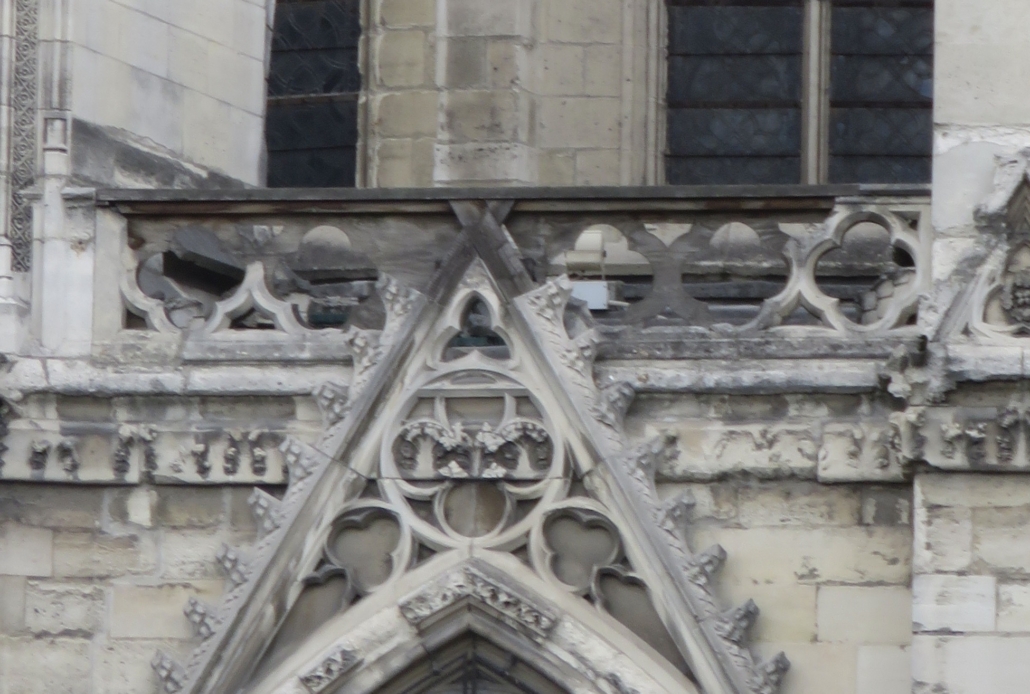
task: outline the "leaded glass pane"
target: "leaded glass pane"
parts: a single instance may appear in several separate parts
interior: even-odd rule
[[[361,87],[358,59],[360,28],[358,0],[278,0],[276,7],[268,85],[269,102],[266,123],[266,137],[268,149],[268,186],[275,187],[312,186],[353,186],[355,179],[355,156],[357,136],[357,95]]]
[[[749,103],[758,106],[771,103],[785,105],[799,103],[801,94],[801,59],[799,55],[762,55],[758,56],[671,56],[669,60],[668,105],[689,108],[697,103],[716,104]]]
[[[914,111],[907,108],[844,108],[831,110],[832,127],[830,134],[830,146],[832,151],[840,155],[885,155],[926,156],[932,147],[932,121],[923,110]]]
[[[337,187],[354,185],[355,163],[354,159],[357,124],[357,100],[340,100],[334,99],[304,103],[269,104],[266,123],[266,133],[268,149],[268,186],[273,187]]]
[[[795,183],[799,181],[801,168],[800,157],[760,157],[756,156],[734,157],[729,156],[715,157],[703,157],[677,156],[667,158],[667,177],[670,183],[683,185],[736,184],[778,184],[786,182]]]
[[[831,182],[917,182],[929,180],[932,143],[933,5],[929,0],[833,0],[831,58],[830,178]]]
[[[800,109],[716,109],[670,109],[667,138],[670,156],[717,156],[721,155],[742,156],[796,156],[800,146]]]
[[[801,108],[801,68],[803,9],[801,0],[754,0],[729,3],[713,0],[669,0],[668,123],[666,178],[671,184],[796,183],[800,178]]]

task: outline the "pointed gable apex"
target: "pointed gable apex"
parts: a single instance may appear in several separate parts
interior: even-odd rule
[[[684,499],[661,503],[653,480],[663,458],[676,455],[674,441],[667,437],[630,448],[620,423],[633,392],[623,383],[597,388],[592,373],[598,337],[590,328],[570,337],[564,325],[571,284],[564,278],[533,286],[500,219],[511,205],[462,203],[455,206],[465,230],[425,297],[384,278],[380,287],[388,317],[383,331],[349,330],[345,343],[355,362],[348,390],[335,389],[330,406],[336,420],[313,446],[292,440],[283,443],[291,480],[283,500],[257,493],[251,501],[263,533],[250,549],[225,549],[219,557],[232,582],[220,608],[191,606],[201,643],[184,669],[162,655],[154,663],[168,692],[327,691],[343,681],[372,682],[373,672],[387,672],[374,646],[355,642],[359,615],[390,622],[382,629],[423,654],[438,646],[442,631],[428,629],[438,614],[423,604],[475,601],[499,647],[512,638],[511,651],[545,675],[570,663],[600,691],[642,691],[689,691],[691,677],[705,694],[772,694],[788,665],[782,655],[763,665],[754,661],[744,641],[758,610],[752,602],[724,613],[718,606],[709,585],[725,554],[718,548],[692,555],[681,528]],[[296,627],[294,618],[308,602],[315,607],[315,625]],[[437,593],[402,592],[416,578]],[[595,647],[567,650],[571,632]],[[415,656],[393,654],[391,663],[410,662]],[[260,681],[252,679],[262,659],[267,662]],[[499,564],[510,578],[496,580]]]

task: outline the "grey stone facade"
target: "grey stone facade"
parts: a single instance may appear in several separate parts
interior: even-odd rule
[[[1019,694],[1030,679],[1030,443],[1024,343],[1030,330],[1030,107],[1022,81],[1027,8],[1010,0],[940,1],[935,8],[933,184],[663,187],[665,6],[656,0],[368,0],[362,4],[356,190],[265,190],[265,83],[274,1],[252,0],[3,0],[0,13],[0,694],[452,692],[476,682],[481,691],[749,694]]]

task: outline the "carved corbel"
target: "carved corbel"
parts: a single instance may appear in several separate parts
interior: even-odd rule
[[[780,652],[772,658],[763,662],[758,666],[754,686],[755,694],[776,694],[784,677],[790,668],[791,664],[784,652]]]
[[[226,576],[235,588],[247,582],[250,573],[247,561],[242,550],[223,544],[216,555],[216,559]]]
[[[352,651],[342,647],[336,649],[315,665],[299,676],[301,684],[312,694],[320,694],[328,688],[342,676],[355,667],[359,661]]]
[[[153,668],[162,684],[162,690],[168,694],[175,694],[183,689],[185,682],[186,676],[184,668],[176,661],[159,650],[151,662],[152,669]]]
[[[694,555],[689,561],[686,568],[686,573],[688,580],[705,590],[709,588],[715,575],[720,571],[727,557],[725,549],[719,545],[715,545],[702,552]]]
[[[214,607],[191,596],[184,610],[184,614],[190,623],[195,635],[201,639],[206,640],[214,634],[217,626],[217,622],[216,611]]]
[[[289,480],[291,484],[304,479],[311,475],[317,468],[321,460],[321,456],[313,447],[294,438],[287,436],[280,445],[289,473]]]
[[[248,499],[248,504],[256,522],[261,536],[266,536],[279,528],[281,521],[281,502],[273,496],[262,490],[255,488]]]
[[[312,394],[321,412],[326,426],[331,426],[344,419],[349,410],[350,391],[348,386],[336,383],[326,382],[315,388]]]
[[[755,622],[759,614],[759,609],[753,600],[749,600],[742,605],[726,612],[712,623],[713,630],[721,637],[737,645],[744,645],[748,632]]]

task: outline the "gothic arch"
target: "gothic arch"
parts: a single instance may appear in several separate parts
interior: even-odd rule
[[[419,672],[427,661],[454,659],[454,651],[469,647],[464,641],[481,641],[494,656],[504,654],[508,669],[529,675],[550,686],[540,694],[567,692],[613,694],[634,690],[642,694],[698,694],[697,686],[628,629],[601,614],[585,600],[553,588],[508,553],[486,552],[473,557],[470,549],[438,557],[408,573],[391,591],[373,595],[320,627],[300,643],[284,645],[292,652],[280,665],[243,689],[248,694],[294,694],[298,692],[364,694],[422,691],[401,686],[407,673]],[[469,666],[489,667],[469,659]]]

